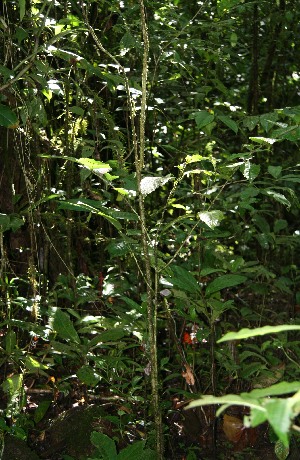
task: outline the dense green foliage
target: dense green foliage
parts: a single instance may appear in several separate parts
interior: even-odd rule
[[[0,7],[0,40],[3,58],[0,67],[0,228],[1,388],[5,403],[1,408],[0,430],[25,439],[54,408],[60,396],[89,402],[101,394],[121,401],[117,416],[110,416],[119,430],[119,439],[136,440],[136,451],[151,456],[156,448],[158,458],[176,458],[174,444],[186,454],[190,442],[190,460],[209,431],[209,450],[215,455],[217,433],[214,413],[197,412],[198,435],[189,441],[175,433],[173,419],[180,405],[206,394],[206,404],[236,404],[254,408],[246,423],[253,427],[272,419],[274,432],[272,440],[287,448],[299,409],[299,339],[300,270],[299,186],[300,92],[299,10],[294,0],[244,1],[240,0],[147,2],[94,0],[88,1],[6,1]],[[31,388],[49,390],[34,411],[26,410]],[[272,325],[278,328],[230,335],[227,341],[219,340],[226,332]],[[117,454],[115,442],[107,440],[115,458],[126,458],[126,447]],[[97,448],[107,436],[93,433]]]

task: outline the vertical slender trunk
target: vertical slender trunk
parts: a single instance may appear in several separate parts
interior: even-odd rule
[[[143,59],[142,82],[142,95],[139,130],[139,147],[136,153],[135,162],[138,187],[139,203],[139,213],[141,228],[142,250],[144,260],[145,276],[147,287],[147,313],[149,338],[151,373],[151,391],[152,405],[155,427],[157,455],[157,459],[163,459],[163,444],[162,421],[159,400],[159,387],[158,374],[157,351],[157,283],[152,274],[151,267],[148,241],[147,226],[145,213],[144,198],[141,192],[141,187],[142,171],[144,163],[145,137],[146,106],[147,102],[147,84],[148,66],[149,42],[144,3],[143,0],[140,0],[140,8],[143,43],[144,47]]]

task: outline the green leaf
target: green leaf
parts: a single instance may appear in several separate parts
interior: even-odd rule
[[[288,222],[284,219],[279,219],[275,221],[274,226],[274,233],[277,233],[282,230],[287,228],[288,226]]]
[[[282,194],[274,191],[275,190],[270,189],[266,189],[261,193],[263,193],[270,196],[276,201],[279,203],[284,205],[289,208],[291,207],[291,204],[289,200]]]
[[[84,114],[84,109],[82,107],[76,106],[71,106],[69,109],[70,112],[80,116],[82,117]]]
[[[263,388],[255,389],[248,393],[242,393],[241,396],[249,395],[250,397],[255,399],[259,399],[272,396],[278,396],[280,395],[294,393],[300,390],[300,381],[289,382],[281,381],[283,382],[277,383],[266,388]]]
[[[293,414],[292,410],[293,402],[291,398],[284,399],[276,398],[266,399],[264,406],[266,410],[268,420],[274,431],[286,448],[289,444],[289,431]]]
[[[173,272],[175,276],[171,278],[171,283],[172,283],[184,291],[186,291],[191,293],[195,293],[199,292],[200,289],[198,283],[190,272],[179,266],[176,266],[172,267],[172,272]]]
[[[124,329],[118,328],[113,328],[115,329],[110,329],[101,333],[98,335],[93,340],[93,346],[97,345],[96,344],[95,341],[97,338],[97,343],[117,342],[118,341],[122,338],[124,337],[125,333]]]
[[[79,158],[76,162],[82,165],[93,172],[94,173],[101,177],[106,173],[108,173],[112,169],[110,165],[108,163],[104,163],[100,161],[89,158]]]
[[[193,115],[194,120],[195,118],[196,124],[198,129],[201,129],[206,126],[210,124],[214,119],[214,114],[210,113],[209,112],[205,110],[200,110],[202,111],[196,112]]]
[[[279,438],[275,444],[275,446],[274,451],[278,460],[286,460],[289,455],[290,451],[289,447],[284,445],[284,444]]]
[[[20,391],[22,387],[23,383],[23,374],[14,374],[3,382],[1,386],[2,386],[3,391],[11,396],[15,394],[19,394],[20,396]]]
[[[231,119],[230,117],[224,116],[218,116],[218,119],[221,121],[233,131],[237,134],[238,130],[238,126],[236,122]]]
[[[273,176],[276,179],[280,176],[282,171],[282,167],[280,166],[268,166],[268,170],[269,174]]]
[[[140,186],[142,195],[146,196],[154,191],[158,188],[164,185],[172,178],[171,176],[161,177],[157,177],[149,176],[151,177],[146,177],[142,178]]]
[[[276,142],[278,142],[278,139],[262,137],[250,137],[250,141],[251,140],[260,144],[265,144],[272,145]]]
[[[101,456],[101,460],[116,460],[117,458],[117,452],[115,442],[110,438],[106,435],[100,432],[92,432],[90,439],[92,444],[97,448],[99,452],[98,452]]]
[[[200,212],[198,215],[199,219],[206,224],[209,228],[213,229],[220,224],[220,223],[225,217],[223,212],[219,210],[213,210],[215,211],[210,211]]]
[[[243,123],[245,127],[251,131],[258,125],[259,121],[259,117],[257,116],[248,116],[244,118]]]
[[[10,217],[6,214],[0,213],[0,232],[3,232],[8,230],[9,228],[10,230]]]
[[[206,289],[206,294],[207,296],[226,288],[235,286],[245,282],[247,279],[247,277],[241,275],[229,274],[225,274],[227,275],[222,275],[217,278],[210,283],[208,285]]]
[[[12,330],[9,330],[6,335],[5,338],[5,348],[6,352],[10,355],[13,351],[15,348],[17,343],[16,332]]]
[[[50,406],[51,406],[52,402],[51,400],[44,400],[40,402],[37,408],[34,413],[34,421],[35,423],[39,423],[42,420]]]
[[[18,122],[18,119],[15,113],[8,107],[2,104],[0,104],[0,126],[3,126],[9,128],[15,128]]]
[[[47,365],[45,365],[40,362],[36,359],[31,356],[27,355],[29,356],[26,356],[24,361],[26,369],[30,371],[32,371],[48,369]]]
[[[26,0],[19,0],[19,4],[20,16],[20,20],[21,22],[25,14]]]
[[[121,450],[117,457],[117,460],[130,460],[137,459],[142,460],[143,458],[143,450],[144,452],[145,441],[141,440],[142,441],[137,441],[132,444]]]
[[[260,116],[260,123],[263,128],[266,132],[267,133],[275,124],[278,119],[278,114],[275,112],[270,113],[264,114]]]
[[[259,401],[250,397],[244,395],[243,397],[239,395],[231,394],[227,395],[218,397],[210,395],[203,395],[201,398],[191,402],[186,408],[187,409],[195,408],[195,407],[214,404],[233,405],[246,406],[255,408],[261,412],[265,412],[264,408],[260,405]]]
[[[246,179],[251,183],[253,182],[255,178],[259,175],[260,169],[260,165],[258,164],[253,164],[248,160],[240,167],[241,171]]]
[[[51,308],[50,318],[51,326],[56,333],[62,338],[78,344],[80,343],[80,339],[68,314],[67,314],[56,307]]]
[[[89,386],[93,387],[98,384],[101,378],[94,370],[91,366],[83,365],[76,373],[76,374],[80,381]]]
[[[75,200],[69,199],[71,200],[59,201],[58,209],[64,209],[76,211],[81,212],[89,212],[97,214],[108,220],[117,230],[121,230],[123,228],[122,227],[121,223],[111,216],[88,204],[87,200],[81,199],[73,199]]]
[[[279,326],[265,326],[258,328],[252,329],[244,328],[237,332],[229,332],[222,337],[222,338],[218,340],[218,344],[225,341],[236,340],[251,338],[255,336],[259,336],[269,334],[279,333],[285,331],[300,330],[300,326],[296,325],[281,325]]]

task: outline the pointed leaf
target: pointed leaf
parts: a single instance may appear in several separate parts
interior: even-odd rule
[[[226,288],[235,286],[245,282],[247,279],[247,277],[240,275],[228,274],[226,275],[222,275],[217,278],[210,283],[208,285],[206,289],[206,295],[210,295],[223,289]]]
[[[178,266],[173,266],[172,270],[175,276],[171,277],[171,282],[179,288],[183,290],[191,293],[195,293],[199,292],[199,286],[197,282],[191,273],[183,268]]]
[[[110,438],[106,435],[100,432],[92,432],[90,439],[92,444],[98,449],[98,455],[101,455],[101,460],[116,460],[117,458],[117,452],[115,442]]]
[[[238,130],[238,126],[236,122],[231,119],[230,117],[224,116],[218,116],[219,120],[221,121],[233,131],[237,134]]]
[[[78,335],[70,318],[66,313],[55,307],[56,308],[52,308],[51,315],[51,326],[57,333],[61,338],[80,344],[80,340]]]
[[[268,170],[269,174],[273,176],[273,177],[277,179],[281,174],[282,170],[282,167],[280,166],[268,166]]]
[[[193,114],[193,118],[195,119],[197,126],[198,129],[201,129],[206,126],[210,124],[214,119],[214,114],[211,113],[205,110],[202,110]]]
[[[18,119],[14,112],[8,107],[2,104],[0,104],[0,126],[3,126],[9,128],[15,128],[18,122]]]
[[[220,223],[225,217],[223,212],[219,210],[216,210],[212,211],[200,212],[198,216],[201,221],[202,221],[212,229],[213,229],[220,224]]]
[[[129,460],[138,459],[142,460],[143,458],[143,452],[145,444],[145,441],[137,441],[132,444],[121,450],[121,451],[118,455],[117,460]]]

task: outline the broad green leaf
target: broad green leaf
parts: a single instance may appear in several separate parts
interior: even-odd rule
[[[80,116],[82,117],[84,114],[84,109],[82,107],[76,106],[71,106],[69,109],[70,112]]]
[[[106,163],[101,162],[97,160],[94,160],[90,158],[81,158],[75,161],[93,172],[94,173],[101,177],[106,173],[108,173],[112,169],[110,165]]]
[[[9,330],[6,335],[5,338],[5,349],[9,356],[12,353],[15,348],[17,343],[16,332],[12,330]]]
[[[188,165],[189,164],[196,162],[201,162],[199,161],[210,159],[207,157],[202,157],[204,156],[197,154],[193,154],[195,155],[187,155],[185,159],[185,161]]]
[[[272,398],[265,401],[264,407],[267,413],[267,417],[270,424],[278,437],[287,448],[289,444],[289,431],[291,423],[291,419],[293,418],[293,412],[292,410],[293,402],[292,398],[280,399],[282,398]]]
[[[267,133],[275,124],[278,119],[278,114],[275,112],[270,113],[264,114],[260,116],[260,123],[263,128],[266,132]]]
[[[221,221],[225,218],[225,216],[223,212],[219,210],[213,210],[215,211],[210,211],[200,212],[198,215],[200,220],[206,224],[206,225],[212,229],[219,225]]]
[[[100,432],[92,432],[90,439],[92,444],[98,449],[101,460],[115,460],[117,459],[117,455],[116,444],[111,438],[104,434]]]
[[[172,178],[171,176],[161,177],[157,177],[149,176],[151,177],[146,177],[142,178],[140,186],[142,195],[146,196],[154,191],[158,188],[166,184]]]
[[[217,278],[210,283],[208,285],[206,289],[206,295],[210,295],[221,290],[226,288],[235,286],[245,282],[247,279],[247,277],[241,275],[229,274],[225,274],[227,275],[222,275]]]
[[[63,339],[79,344],[80,340],[78,335],[71,320],[70,319],[69,315],[62,311],[58,308],[55,307],[51,309],[50,318],[51,326],[56,333]]]
[[[124,329],[119,328],[115,328],[103,332],[97,335],[97,343],[117,342],[118,341],[122,338],[124,337],[125,333]],[[96,338],[94,338],[93,341],[94,342]],[[95,347],[95,342],[94,345]]]
[[[175,274],[171,278],[171,282],[179,288],[183,290],[191,293],[195,293],[199,292],[200,289],[198,284],[194,277],[190,272],[183,268],[179,266],[173,266],[171,271]]]
[[[260,165],[258,164],[254,164],[249,161],[247,161],[240,167],[241,171],[246,179],[251,183],[253,182],[255,178],[259,175],[260,171]]]
[[[282,230],[287,228],[288,226],[288,222],[284,219],[279,219],[275,221],[274,226],[274,232],[276,233]]]
[[[251,131],[258,125],[259,121],[259,116],[248,116],[244,118],[243,123],[245,127]]]
[[[0,213],[0,232],[3,232],[9,229],[10,229],[10,217],[6,214],[4,214]]]
[[[74,343],[73,345],[69,345],[65,343],[53,340],[51,340],[50,344],[53,349],[56,353],[65,354],[65,355],[70,357],[74,357],[77,355],[78,349],[76,344]]]
[[[11,396],[15,394],[19,394],[23,384],[23,374],[14,374],[3,382],[1,386],[2,386],[3,391]]]
[[[48,367],[36,359],[31,356],[27,355],[24,361],[26,369],[30,371],[35,370],[49,369],[48,368]]]
[[[98,384],[101,378],[94,370],[92,366],[88,366],[84,365],[76,372],[76,374],[80,381],[89,386],[93,387]]]
[[[136,441],[132,444],[121,450],[121,451],[118,455],[117,460],[131,460],[136,459],[143,460],[143,454],[145,443],[145,441],[140,440],[142,441]]]
[[[51,400],[44,400],[40,402],[37,408],[34,413],[34,422],[37,423],[41,421],[45,415],[50,406],[51,406],[52,402]]]
[[[300,381],[288,382],[283,381],[279,383],[277,383],[266,388],[263,388],[255,389],[248,393],[241,393],[241,396],[249,395],[250,397],[255,399],[259,399],[271,396],[278,396],[286,394],[294,393],[300,390]]]
[[[194,120],[195,118],[196,124],[198,129],[201,129],[206,126],[210,124],[214,119],[214,114],[211,113],[205,110],[200,110],[202,111],[196,112],[193,115]]]
[[[282,167],[280,166],[268,166],[268,171],[270,175],[272,175],[276,180],[279,176],[280,177],[282,171]]]
[[[265,326],[258,328],[252,329],[244,328],[237,332],[229,332],[222,337],[222,338],[218,340],[218,344],[225,341],[236,340],[251,338],[255,336],[259,336],[269,334],[280,333],[280,332],[296,330],[300,330],[300,326],[296,325],[282,325],[278,326]]]
[[[237,134],[238,130],[238,126],[236,122],[231,119],[230,117],[226,116],[218,116],[218,119],[221,121],[233,131]]]
[[[21,22],[25,14],[26,0],[19,0],[19,10],[20,20]]]
[[[282,204],[289,208],[291,207],[291,204],[289,200],[282,194],[270,189],[267,189],[262,192],[272,197],[273,199],[281,204]]]
[[[3,126],[7,128],[14,128],[16,127],[18,123],[18,119],[15,113],[8,107],[2,104],[0,104],[0,126]]]
[[[130,32],[126,32],[122,38],[121,37],[120,44],[122,49],[129,49],[134,48],[136,47],[138,43],[134,37]]]

